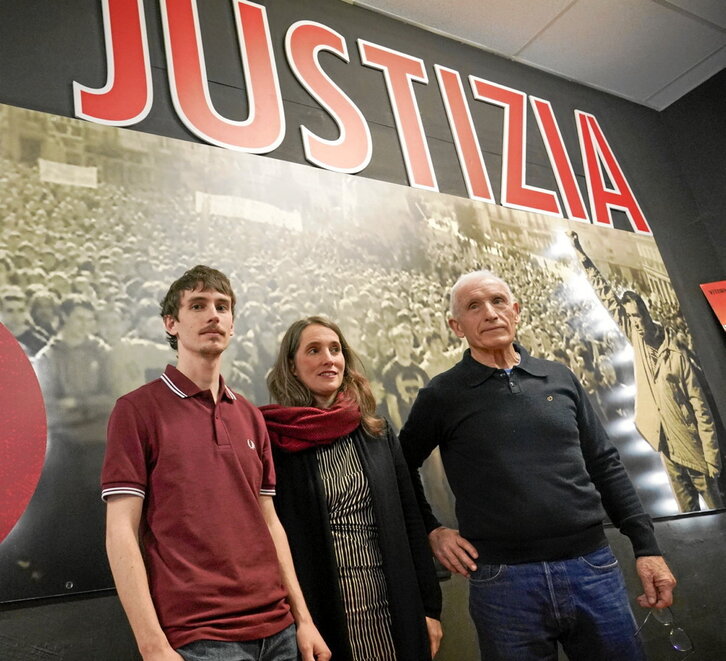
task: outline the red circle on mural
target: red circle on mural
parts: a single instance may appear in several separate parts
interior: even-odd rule
[[[45,409],[41,389],[34,371],[28,358],[15,338],[4,325],[0,324],[0,543],[7,536],[25,510],[36,487],[41,473],[46,449],[47,429]]]

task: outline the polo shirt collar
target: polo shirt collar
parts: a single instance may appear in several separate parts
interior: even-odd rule
[[[191,397],[203,392],[196,384],[171,364],[168,364],[164,372],[160,377],[163,383],[175,394],[181,398],[186,398]],[[220,373],[220,392],[223,398],[231,400],[236,400],[236,395],[226,385],[223,378]]]
[[[472,357],[470,349],[466,349],[460,364],[465,373],[464,378],[468,385],[472,387],[478,386],[500,370],[499,369],[484,365]],[[516,343],[514,344],[516,351],[521,355],[521,362],[514,368],[523,370],[533,376],[540,377],[546,377],[547,373],[539,363],[540,361],[530,356],[528,352],[520,345]]]

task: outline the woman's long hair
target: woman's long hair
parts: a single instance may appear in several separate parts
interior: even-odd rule
[[[312,316],[295,321],[287,330],[281,342],[280,348],[274,365],[267,377],[267,386],[273,401],[284,406],[315,406],[314,393],[293,374],[295,355],[299,347],[303,330],[312,325],[323,326],[335,332],[339,339],[345,363],[341,388],[359,408],[361,413],[361,424],[367,433],[378,436],[385,428],[386,422],[375,413],[376,403],[360,360],[347,342],[340,329],[335,323],[321,316]]]

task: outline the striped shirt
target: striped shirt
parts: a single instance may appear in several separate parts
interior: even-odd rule
[[[376,524],[374,517],[369,485],[351,438],[347,436],[329,445],[318,448],[317,458],[328,507],[333,542],[346,615],[350,642],[354,661],[395,661],[396,657],[391,631],[391,620]]]

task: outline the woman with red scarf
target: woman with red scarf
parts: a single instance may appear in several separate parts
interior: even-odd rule
[[[442,636],[440,624],[441,596],[428,543],[399,443],[389,424],[375,414],[375,401],[357,358],[336,324],[322,317],[311,317],[294,322],[285,334],[275,364],[266,381],[275,404],[261,407],[272,441],[277,477],[276,509],[288,535],[297,574],[309,608],[319,630],[331,650],[334,661],[428,661],[436,653]]]

